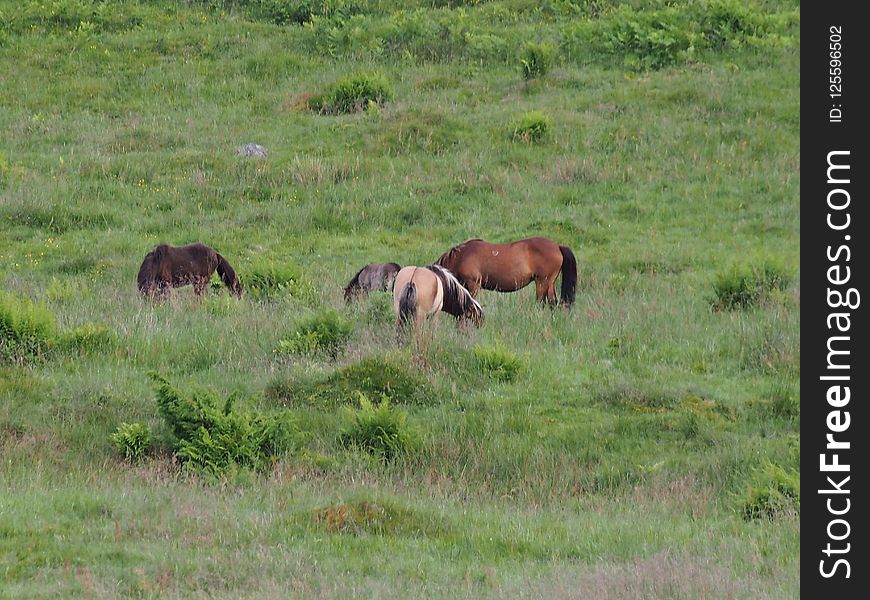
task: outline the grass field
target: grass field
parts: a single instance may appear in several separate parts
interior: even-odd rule
[[[641,598],[796,598],[799,594],[800,501],[799,8],[798,2],[528,1],[188,1],[0,0],[0,598],[394,597]],[[341,288],[369,261],[424,265],[468,237],[508,241],[542,234],[574,249],[580,282],[573,311],[538,307],[532,287],[513,294],[480,293],[487,320],[480,329],[456,329],[448,316],[426,347],[397,343],[389,296],[382,292],[345,306]],[[141,258],[159,242],[178,244],[204,241],[229,259],[248,292],[238,301],[217,283],[204,299],[183,287],[163,303],[143,301],[134,285]],[[189,402],[205,402],[217,429],[184,446],[160,402],[155,372]],[[224,452],[270,418],[288,437],[248,463]],[[143,456],[127,458],[112,436],[123,423],[141,424]],[[264,159],[237,156],[234,149],[252,141],[270,150]],[[353,91],[368,86],[384,91],[371,97]]]

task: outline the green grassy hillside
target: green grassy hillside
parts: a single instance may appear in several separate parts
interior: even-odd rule
[[[160,0],[0,0],[0,597],[257,597],[791,598],[799,595],[799,85],[799,4],[785,1],[548,1]],[[382,292],[345,306],[341,288],[368,262],[428,265],[450,247],[473,236],[499,242],[544,235],[574,249],[581,279],[573,311],[539,307],[532,287],[513,294],[480,293],[486,317],[482,329],[457,329],[447,316],[425,346],[397,342],[390,297]],[[157,243],[212,245],[233,264],[248,292],[237,301],[215,280],[207,298],[179,288],[166,303],[143,301],[134,283],[141,260]],[[246,142],[269,149],[263,160],[235,155]],[[191,439],[178,442],[189,418]]]

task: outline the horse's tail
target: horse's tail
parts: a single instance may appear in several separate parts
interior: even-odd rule
[[[561,270],[561,302],[565,307],[570,307],[574,302],[577,284],[577,265],[575,256],[568,246],[561,245],[559,246],[563,259]]]
[[[359,278],[362,273],[366,267],[362,267],[353,277],[349,283],[344,289],[344,296],[346,303],[350,303],[353,298],[355,292],[359,287]]]
[[[417,296],[416,284],[410,281],[401,292],[399,300],[398,315],[398,326],[400,330],[405,328],[416,312]]]
[[[222,280],[227,287],[230,293],[237,296],[241,296],[242,287],[234,270],[229,263],[220,253],[216,253],[217,261],[217,271]]]

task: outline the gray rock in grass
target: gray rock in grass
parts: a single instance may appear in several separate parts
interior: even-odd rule
[[[236,149],[236,155],[241,156],[256,157],[259,158],[268,156],[268,151],[266,148],[255,143],[248,143],[248,144],[241,146]]]

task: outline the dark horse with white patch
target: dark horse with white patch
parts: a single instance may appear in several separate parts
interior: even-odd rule
[[[374,263],[367,265],[358,271],[344,289],[344,293],[345,301],[349,303],[355,298],[367,294],[371,291],[390,291],[393,286],[395,278],[401,268],[400,264],[392,263]]]
[[[523,288],[535,280],[537,300],[552,305],[556,304],[555,280],[561,272],[561,304],[569,308],[574,302],[577,283],[577,266],[575,257],[570,248],[543,237],[534,237],[506,244],[493,244],[480,239],[472,239],[453,247],[438,259],[437,264],[448,268],[475,297],[481,288],[503,292],[512,292]]]
[[[206,290],[213,273],[217,271],[230,293],[237,296],[241,296],[242,288],[236,273],[224,257],[213,249],[201,243],[195,243],[184,246],[176,247],[165,244],[160,244],[145,256],[137,276],[137,285],[140,292],[151,299],[157,296],[167,297],[172,289],[192,284],[195,295],[202,295]]]

